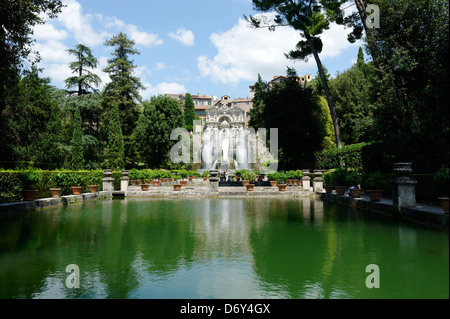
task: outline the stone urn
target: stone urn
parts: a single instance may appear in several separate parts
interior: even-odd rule
[[[181,191],[181,189],[182,185],[180,184],[173,184],[174,191]]]
[[[52,198],[59,198],[61,195],[63,191],[62,188],[50,188],[49,190],[51,194]]]
[[[248,184],[245,185],[247,191],[253,191],[255,185],[253,184],[248,183]]]
[[[150,184],[143,183],[141,185],[140,183],[141,191],[148,191],[149,185]]]
[[[88,187],[91,193],[96,193],[98,190],[98,185],[88,185]]]
[[[407,176],[412,172],[412,168],[411,167],[412,163],[400,162],[402,163],[394,163],[394,167],[393,170],[396,175],[401,176]]]
[[[346,186],[335,186],[335,190],[337,195],[343,195],[345,194]]]
[[[71,187],[72,191],[72,194],[75,195],[81,195],[82,189],[84,187],[80,186],[73,186]]]
[[[25,201],[31,201],[35,200],[36,196],[37,196],[38,190],[23,190],[22,193],[22,195]]]
[[[366,192],[368,193],[370,200],[371,201],[375,202],[379,202],[381,200],[383,191],[381,190],[367,190]]]
[[[282,192],[284,192],[286,189],[287,184],[278,184],[277,186],[279,191]]]
[[[326,186],[324,187],[327,194],[331,194],[334,189],[334,186]]]
[[[358,188],[352,188],[354,189],[350,189],[350,196],[353,198],[360,198],[361,196],[361,194],[362,190]]]

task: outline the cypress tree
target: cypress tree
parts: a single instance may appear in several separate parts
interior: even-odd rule
[[[73,134],[71,142],[71,151],[72,155],[70,163],[70,167],[75,170],[83,169],[84,165],[84,155],[83,142],[82,121],[81,116],[79,108],[75,108],[74,121]]]
[[[186,93],[185,102],[184,113],[184,117],[186,126],[185,126],[188,130],[192,131],[193,129],[193,122],[195,119],[195,108],[194,104],[193,99],[190,93]]]
[[[109,118],[108,137],[108,146],[105,152],[105,161],[104,165],[109,168],[116,169],[124,167],[124,142],[121,125],[120,126],[119,109],[117,103],[112,103],[111,110]]]

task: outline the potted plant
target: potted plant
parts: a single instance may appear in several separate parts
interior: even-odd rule
[[[286,175],[280,172],[276,172],[275,175],[275,176],[277,183],[278,190],[281,192],[284,192],[286,188],[287,184],[285,183]]]
[[[441,168],[441,169],[437,171],[434,175],[434,180],[437,184],[441,184],[443,185],[439,185],[438,189],[440,190],[439,195],[443,194],[439,197],[438,198],[440,201],[445,213],[449,215],[449,199],[448,195],[449,191],[448,187],[449,183],[449,168]]]
[[[338,168],[332,173],[332,182],[335,186],[334,185],[335,189],[337,195],[344,195],[345,193],[347,181],[347,170],[342,168]]]
[[[207,181],[209,176],[209,171],[203,171],[201,175],[203,177],[203,181]]]
[[[81,195],[83,187],[82,185],[83,181],[83,177],[78,173],[72,173],[69,178],[70,184],[71,184],[72,194],[75,195]]]
[[[33,201],[36,197],[38,192],[37,187],[38,183],[41,181],[42,177],[41,173],[36,170],[32,168],[30,168],[20,173],[19,177],[22,183],[22,195],[25,201]]]
[[[373,172],[368,174],[367,174],[363,180],[363,187],[366,191],[368,194],[371,201],[380,201],[382,196],[383,190],[387,182],[384,176],[379,172]]]
[[[149,184],[144,181],[145,182],[140,184],[141,190],[142,191],[148,191],[149,185]]]
[[[254,184],[256,180],[257,176],[257,175],[254,171],[250,170],[243,170],[243,172],[241,174],[242,180],[243,178],[243,183],[245,186],[248,191],[253,191]],[[244,181],[248,181],[245,184],[244,183]]]
[[[327,173],[323,175],[324,183],[324,187],[326,191],[326,193],[331,194],[334,189],[334,185],[333,187],[331,183],[332,179],[332,175],[331,173]]]
[[[63,189],[66,185],[66,174],[62,172],[57,172],[59,173],[55,173],[50,176],[50,180],[55,187],[49,188],[49,190],[51,193],[52,198],[58,198],[62,195]]]
[[[360,198],[361,192],[362,191],[360,187],[361,181],[361,175],[356,171],[352,170],[347,172],[347,176],[346,177],[347,181],[347,185],[349,188],[350,192],[350,196],[353,198]]]
[[[180,191],[182,186],[181,183],[179,183],[180,176],[177,174],[173,174],[173,179],[175,180],[175,184],[173,184],[174,190],[175,191]]]
[[[139,175],[139,170],[135,168],[133,168],[129,171],[129,175],[130,183],[133,187],[134,186],[138,183]]]

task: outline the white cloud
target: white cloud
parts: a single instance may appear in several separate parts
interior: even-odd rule
[[[156,45],[160,45],[164,43],[157,34],[145,32],[140,30],[136,25],[131,24],[127,24],[121,20],[114,17],[103,18],[103,17],[99,20],[104,20],[105,27],[110,28],[115,28],[124,30],[128,34],[132,40],[134,40],[136,45],[140,45],[146,47],[150,47]]]
[[[94,31],[91,24],[93,16],[89,14],[83,14],[82,7],[80,3],[74,0],[64,0],[62,4],[66,5],[58,16],[58,20],[72,33],[74,37],[78,42],[83,43],[89,46],[95,46],[101,44],[104,40],[108,34],[106,32],[98,33]]]
[[[198,57],[198,67],[202,78],[209,77],[214,81],[236,86],[240,80],[254,80],[259,72],[264,79],[270,79],[275,75],[285,74],[287,66],[294,67],[300,75],[303,70],[317,67],[312,55],[307,62],[303,61],[294,62],[286,58],[284,54],[294,49],[301,38],[299,32],[290,27],[279,27],[273,33],[267,29],[260,29],[250,28],[247,21],[240,19],[238,23],[231,29],[220,34],[214,33],[210,36],[210,40],[218,50],[217,54],[212,58],[204,55]],[[339,55],[341,51],[352,45],[347,40],[347,33],[342,26],[333,25],[322,34],[323,48],[320,58],[333,57]]]
[[[167,68],[165,64],[166,63],[161,62],[157,62],[155,67],[154,70],[159,71],[165,70]]]
[[[55,28],[55,26],[47,22],[48,23],[35,25],[33,31],[33,35],[36,40],[47,41],[49,40],[58,41],[64,40],[67,36],[67,32],[64,30],[59,30]]]
[[[158,84],[155,86],[151,86],[153,85],[147,83],[145,84],[146,88],[141,94],[143,99],[147,99],[151,97],[156,95],[169,93],[172,94],[183,94],[187,92],[187,90],[184,86],[184,85],[174,82],[163,82]]]
[[[193,46],[194,44],[195,37],[192,31],[188,30],[187,30],[184,28],[180,28],[175,32],[177,33],[170,32],[169,35],[170,37],[179,42],[187,46]]]

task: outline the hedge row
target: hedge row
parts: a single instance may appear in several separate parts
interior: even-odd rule
[[[326,150],[319,152],[315,154],[315,165],[316,169],[328,169],[340,167],[345,163],[345,167],[356,170],[360,170],[363,168],[362,151],[369,143],[361,143],[345,146],[340,149],[336,149]]]
[[[46,171],[38,169],[33,169],[32,171],[33,175],[37,176],[38,181],[35,187],[38,191],[37,198],[46,198],[51,197],[49,188],[57,187],[56,183],[52,180],[52,175],[61,173],[64,178],[61,187],[63,190],[63,195],[68,195],[72,194],[71,190],[71,186],[75,186],[73,182],[77,179],[79,186],[83,186],[83,192],[89,192],[88,185],[99,185],[99,191],[102,190],[102,179],[104,175],[103,170],[59,171]],[[5,203],[21,201],[23,198],[21,193],[24,188],[24,185],[22,175],[29,170],[0,170],[0,203]],[[115,180],[115,188],[120,188],[121,171],[116,171],[112,173]]]

